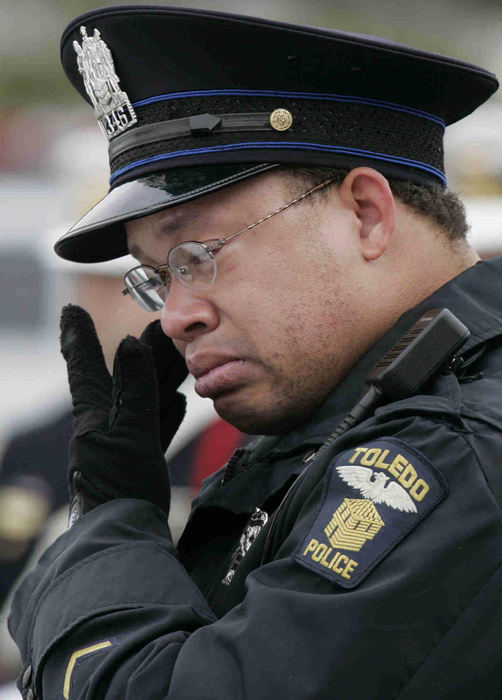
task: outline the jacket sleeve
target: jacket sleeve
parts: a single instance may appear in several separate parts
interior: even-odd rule
[[[329,699],[348,696],[353,700],[438,697],[458,697],[458,690],[477,692],[483,687],[477,668],[469,670],[469,659],[483,658],[483,672],[494,693],[501,682],[496,657],[500,657],[500,604],[502,541],[499,511],[466,436],[434,420],[414,419],[394,425],[392,434],[412,443],[420,433],[423,448],[448,482],[449,495],[408,535],[389,550],[379,564],[356,586],[347,590],[297,562],[295,556],[319,511],[323,485],[309,498],[273,560],[248,575],[244,601],[218,620],[176,557],[163,512],[145,501],[121,499],[104,504],[82,518],[48,550],[17,592],[10,620],[10,629],[19,646],[26,667],[18,682],[36,698],[78,700],[202,700]],[[494,646],[486,653],[486,640]]]

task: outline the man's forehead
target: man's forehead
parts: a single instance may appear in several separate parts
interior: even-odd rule
[[[130,254],[137,258],[143,256],[143,251],[141,247],[141,241],[146,237],[151,237],[157,240],[171,238],[178,232],[186,228],[196,221],[199,216],[198,207],[188,203],[174,208],[169,208],[153,214],[130,221],[125,223],[127,235],[128,245]]]

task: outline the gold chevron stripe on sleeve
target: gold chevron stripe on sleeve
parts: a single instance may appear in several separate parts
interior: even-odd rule
[[[94,652],[112,645],[112,641],[106,641],[75,651],[72,655],[68,664],[64,680],[63,695],[65,700],[69,700],[71,677],[77,660],[84,656],[88,655]]]

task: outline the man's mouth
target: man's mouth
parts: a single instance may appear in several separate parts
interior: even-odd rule
[[[251,367],[249,362],[239,358],[218,356],[207,356],[203,357],[195,357],[187,360],[187,365],[190,372],[196,380],[194,390],[202,397],[214,398],[223,393],[234,389],[241,385],[249,378],[249,374]]]

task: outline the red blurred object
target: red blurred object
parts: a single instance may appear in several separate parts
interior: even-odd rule
[[[0,170],[9,171],[24,172],[39,168],[43,165],[47,151],[55,126],[50,114],[43,110],[34,111],[11,109],[0,110]]]
[[[247,439],[246,435],[222,419],[218,419],[207,427],[198,438],[192,466],[191,479],[193,488],[199,490],[203,480],[222,467],[229,460],[235,449],[243,445]]]

